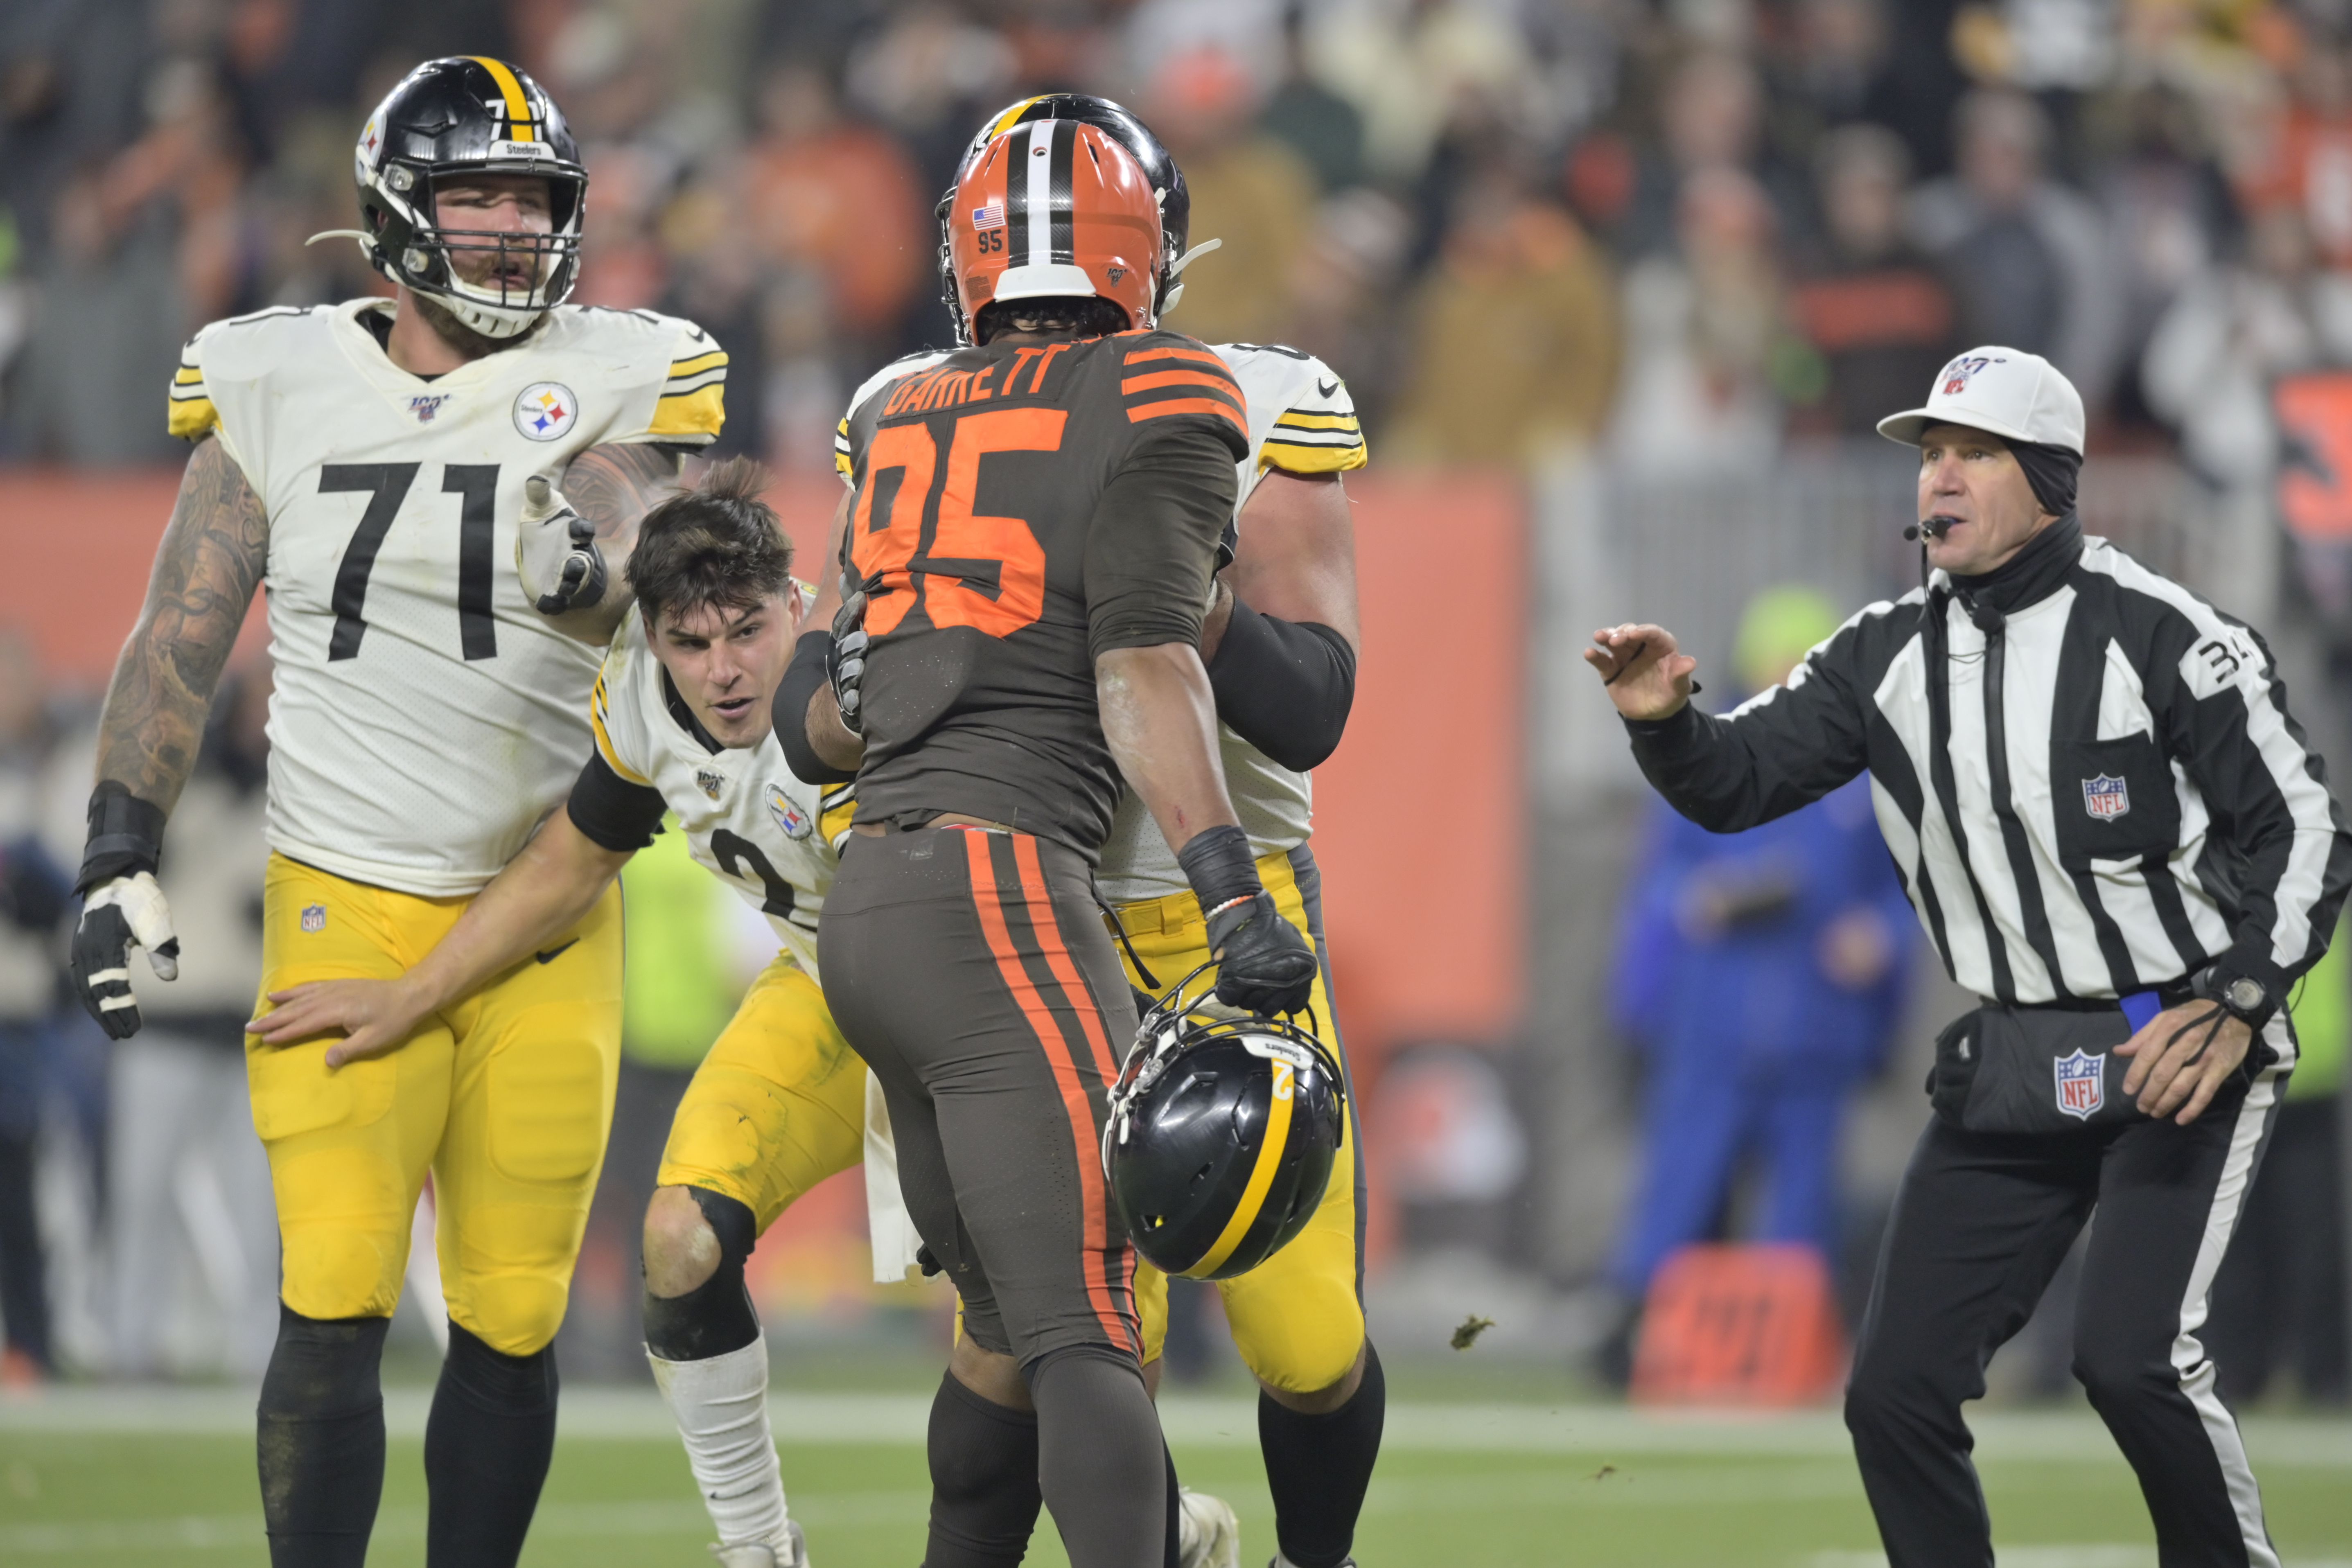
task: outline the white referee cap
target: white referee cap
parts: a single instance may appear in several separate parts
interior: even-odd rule
[[[1969,349],[1941,369],[1925,407],[1890,416],[1877,423],[1877,431],[1890,440],[1917,446],[1924,429],[1946,423],[1978,429],[2010,440],[2063,447],[2080,456],[2084,450],[2085,414],[2080,395],[2069,379],[2041,356],[1997,345]]]

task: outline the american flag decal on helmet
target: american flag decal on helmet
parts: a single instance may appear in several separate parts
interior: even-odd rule
[[[971,219],[974,230],[985,230],[1003,227],[1006,222],[1003,205],[998,202],[972,209]]]

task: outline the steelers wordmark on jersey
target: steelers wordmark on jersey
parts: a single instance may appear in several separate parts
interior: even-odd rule
[[[592,693],[592,720],[596,749],[611,770],[629,784],[656,789],[687,834],[693,857],[765,913],[795,963],[815,975],[817,921],[855,807],[854,785],[821,787],[804,784],[793,773],[772,732],[755,748],[725,748],[709,735],[673,685],[648,645],[642,616],[632,615],[616,636]]]
[[[362,299],[335,306],[268,310],[208,325],[189,342],[170,390],[169,427],[189,440],[213,436],[239,467],[269,516],[268,612],[276,671],[268,805],[269,844],[291,858],[356,880],[428,897],[469,894],[488,882],[563,794],[587,745],[586,700],[598,653],[553,629],[524,597],[513,562],[523,482],[534,473],[558,477],[579,454],[604,442],[704,446],[720,430],[726,354],[695,324],[649,312],[562,306],[520,344],[426,381],[400,369],[383,350],[392,303]]]

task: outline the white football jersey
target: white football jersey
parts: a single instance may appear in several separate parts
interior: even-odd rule
[[[189,440],[215,435],[262,501],[270,521],[266,584],[276,684],[269,730],[268,840],[275,850],[334,874],[426,897],[471,894],[491,879],[567,790],[587,745],[587,700],[599,653],[551,628],[524,595],[513,559],[523,484],[533,473],[558,477],[576,456],[600,443],[708,444],[720,429],[726,354],[696,325],[654,313],[562,306],[523,343],[426,381],[394,366],[362,317],[392,303],[373,298],[318,308],[273,310],[210,324],[187,344],[171,395],[171,429]]]
[[[1230,343],[1213,348],[1234,374],[1245,396],[1252,453],[1237,466],[1236,524],[1266,468],[1301,475],[1341,472],[1365,466],[1369,455],[1349,395],[1341,378],[1317,356],[1285,346]],[[1311,786],[1308,775],[1283,768],[1226,726],[1221,725],[1221,748],[1229,796],[1258,857],[1289,850],[1311,836]],[[1159,828],[1138,797],[1123,794],[1097,876],[1106,899],[1122,904],[1189,890],[1189,885]],[[884,385],[940,362],[947,354],[936,351],[896,360],[859,386],[848,404],[852,413]],[[835,431],[835,467],[845,483],[854,483],[846,413]]]
[[[817,974],[816,941],[818,917],[855,810],[854,784],[816,787],[795,777],[772,733],[755,748],[723,748],[701,728],[649,648],[642,616],[631,614],[616,636],[594,686],[592,700],[593,738],[605,763],[627,782],[657,789],[687,835],[693,857],[766,914],[791,956],[813,977]]]

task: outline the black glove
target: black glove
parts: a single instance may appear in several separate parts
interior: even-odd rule
[[[166,902],[153,874],[158,863],[164,815],[158,806],[131,795],[122,784],[109,780],[96,786],[88,809],[89,835],[76,888],[86,899],[70,947],[70,967],[75,994],[112,1039],[129,1038],[142,1022],[129,983],[128,951],[132,944],[146,947],[151,966],[163,980],[176,979],[179,947]]]
[[[862,622],[866,602],[863,592],[852,590],[845,597],[833,622],[833,643],[827,658],[827,675],[844,726],[852,733],[863,735],[860,687],[868,639]]]
[[[1261,889],[1249,899],[1225,906],[1207,921],[1209,947],[1220,963],[1216,996],[1227,1005],[1270,1016],[1299,1012],[1307,1005],[1318,972],[1318,959],[1307,938],[1279,913],[1272,895]]]
[[[1220,965],[1216,996],[1226,1005],[1268,1015],[1297,1012],[1307,1005],[1318,964],[1307,938],[1282,917],[1257,877],[1252,847],[1243,828],[1228,825],[1207,829],[1189,840],[1177,858],[1207,919],[1208,945]]]

